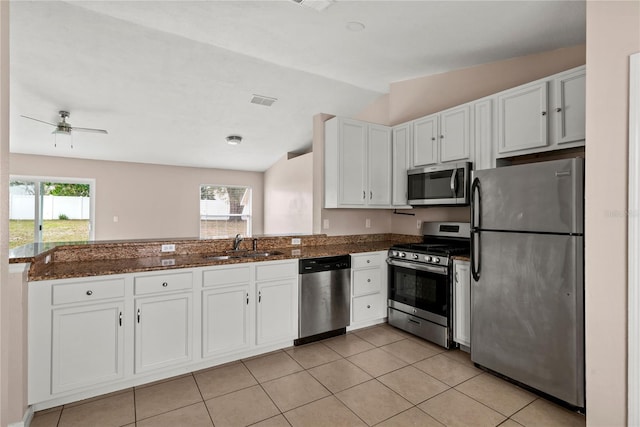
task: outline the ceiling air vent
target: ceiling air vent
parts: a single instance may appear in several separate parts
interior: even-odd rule
[[[254,94],[250,102],[254,104],[256,104],[266,106],[272,106],[272,104],[278,99],[276,98],[270,97]]]

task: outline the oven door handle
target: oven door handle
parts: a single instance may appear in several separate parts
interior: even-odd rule
[[[434,266],[409,262],[401,261],[393,259],[388,259],[387,262],[389,265],[394,266],[417,270],[422,271],[429,272],[442,275],[448,275],[447,267],[441,266]]]

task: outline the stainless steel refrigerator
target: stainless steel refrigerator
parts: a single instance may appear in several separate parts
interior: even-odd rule
[[[584,381],[584,159],[575,158],[474,171],[472,185],[472,304],[471,359],[477,364],[580,408],[585,406]]]

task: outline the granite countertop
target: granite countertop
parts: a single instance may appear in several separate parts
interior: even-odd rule
[[[34,281],[107,275],[172,269],[227,265],[252,262],[332,256],[364,252],[370,252],[386,250],[398,242],[394,240],[349,243],[279,248],[267,248],[268,252],[281,252],[282,254],[265,257],[253,258],[234,258],[223,260],[212,260],[207,258],[212,256],[224,254],[219,252],[206,254],[202,253],[132,258],[106,259],[100,259],[69,262],[36,262],[32,264],[29,274],[29,281]]]

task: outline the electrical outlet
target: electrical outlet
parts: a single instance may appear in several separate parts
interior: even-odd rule
[[[164,266],[174,266],[175,264],[175,259],[164,259],[161,261],[161,265]]]
[[[417,229],[421,229],[422,222],[421,220],[417,220]]]
[[[371,220],[368,218],[366,218],[365,221],[365,228],[371,228]]]
[[[299,249],[295,249],[291,251],[291,255],[294,256],[300,256],[301,254],[301,250]]]
[[[164,252],[174,252],[175,250],[175,244],[163,244],[161,247],[161,251]]]
[[[329,219],[324,219],[323,222],[323,229],[329,229]]]
[[[294,245],[300,245],[301,243],[301,239],[299,238],[292,238],[291,240],[291,244]]]

